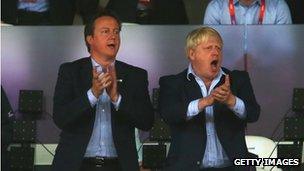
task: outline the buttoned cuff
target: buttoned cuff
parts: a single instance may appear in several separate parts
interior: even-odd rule
[[[96,104],[98,99],[95,97],[91,89],[90,88],[87,92],[87,96],[91,105],[91,107],[94,107]]]
[[[117,110],[115,111],[118,111],[120,104],[122,98],[120,94],[118,96],[117,102],[113,102],[112,100],[112,104],[113,104],[115,109]]]
[[[235,106],[230,110],[234,110],[233,111],[239,118],[244,119],[245,119],[246,115],[245,105],[243,101],[244,100],[239,99],[241,98],[236,97],[236,101]]]
[[[189,103],[187,113],[187,118],[190,119],[194,116],[198,114],[200,112],[198,107],[199,99],[195,100],[194,100]]]

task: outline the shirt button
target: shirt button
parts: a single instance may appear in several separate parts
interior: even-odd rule
[[[103,110],[102,108],[102,112],[105,112],[104,108]]]

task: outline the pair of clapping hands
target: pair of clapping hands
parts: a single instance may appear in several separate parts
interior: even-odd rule
[[[117,80],[115,67],[114,65],[110,65],[106,67],[103,67],[106,69],[101,72],[97,71],[97,69],[98,68],[94,67],[92,73],[93,73],[92,86],[91,88],[92,92],[97,99],[105,89],[110,98],[112,102],[116,102],[118,99],[117,84]]]
[[[199,110],[201,110],[208,106],[210,106],[217,102],[227,105],[229,108],[233,108],[236,102],[236,98],[232,93],[230,89],[230,79],[229,75],[226,75],[224,84],[212,90],[211,94],[206,97],[200,99],[199,102]]]

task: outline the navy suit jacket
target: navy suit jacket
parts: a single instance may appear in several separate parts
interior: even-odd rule
[[[192,101],[202,97],[201,91],[199,86],[192,75],[190,77],[190,81],[186,78],[187,73],[187,69],[176,75],[166,76],[160,78],[160,96],[159,98],[160,112],[165,121],[169,124],[171,130],[172,140],[166,163],[165,170],[184,171],[198,171],[205,152],[206,142],[205,111],[201,112],[190,120],[186,120],[188,104]],[[245,141],[245,128],[247,123],[257,121],[260,113],[260,107],[256,101],[249,77],[248,73],[244,71],[230,71],[224,68],[223,69],[224,72],[230,75],[231,81],[231,90],[233,94],[243,100],[246,108],[246,119],[241,119],[236,115],[225,105],[218,103],[214,103],[214,119],[216,131],[220,141],[224,149],[231,161],[235,158],[240,158],[248,156],[248,153]],[[216,85],[218,86],[224,82],[224,77],[222,77],[220,82]]]
[[[90,58],[82,58],[82,59],[69,63],[62,64],[60,67],[54,96],[53,117],[55,123],[62,131],[60,135],[60,139],[53,162],[52,170],[61,171],[76,171],[80,168],[93,128],[95,116],[95,107],[92,108],[87,96],[87,91],[92,87],[92,64]],[[121,103],[118,111],[115,110],[113,105],[111,106],[112,110],[112,130],[114,143],[117,151],[119,161],[124,171],[134,171],[139,170],[134,131],[136,127],[143,130],[148,130],[152,127],[154,118],[153,109],[150,100],[148,90],[147,72],[144,70],[119,61],[115,62],[117,78],[123,81],[118,83],[118,91],[122,97]]]

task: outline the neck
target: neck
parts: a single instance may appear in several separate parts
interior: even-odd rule
[[[212,80],[208,79],[201,78],[203,81],[205,85],[207,90],[209,90],[209,89],[211,85]]]
[[[207,89],[208,90],[210,86],[212,81],[213,81],[214,78],[207,78],[200,74],[201,73],[196,72],[195,66],[192,65],[193,73],[194,71],[195,75],[197,75],[204,83]]]
[[[239,0],[242,4],[246,6],[250,6],[252,4],[253,0]]]
[[[92,54],[91,53],[91,57],[100,65],[104,68],[105,67],[106,68],[107,67],[114,62],[115,58],[111,59],[107,59],[102,57],[96,57]]]

